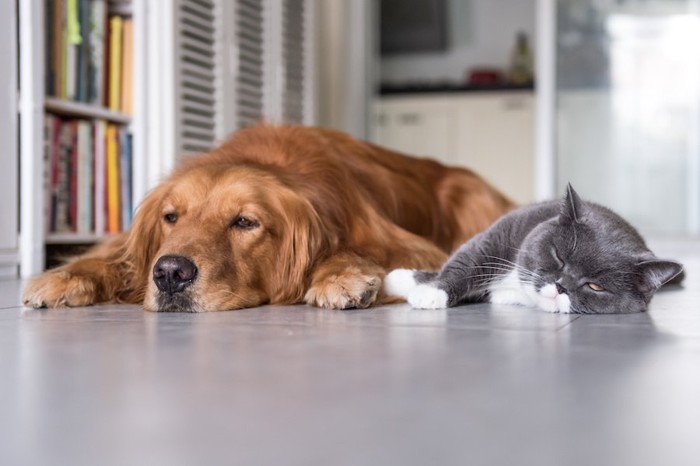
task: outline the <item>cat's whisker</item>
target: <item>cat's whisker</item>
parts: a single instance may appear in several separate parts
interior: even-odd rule
[[[491,275],[487,275],[489,276],[483,275],[485,276],[477,276],[475,281],[474,284],[475,287],[480,289],[480,288],[484,287],[488,288],[491,284],[497,283],[499,281],[499,277],[498,277]]]
[[[488,265],[497,270],[496,266],[501,266],[500,270],[507,271],[505,272],[510,272],[514,270],[517,270],[523,274],[534,278],[543,279],[540,275],[526,268],[514,263],[509,264],[491,263],[486,263],[483,265]]]
[[[507,272],[511,272],[514,268],[505,264],[493,263],[489,263],[474,265],[467,265],[460,262],[460,268],[463,269],[468,270],[483,269],[500,271]]]
[[[484,255],[484,258],[485,257],[501,261],[506,264],[510,265],[519,269],[520,270],[525,271],[538,277],[541,278],[538,274],[516,263],[500,257],[489,255]]]
[[[506,275],[512,272],[517,269],[511,268],[500,267],[496,266],[485,265],[480,268],[489,271],[493,271],[494,274],[499,274]],[[521,275],[532,277],[526,273],[526,272]],[[531,278],[536,278],[538,277],[533,277]]]

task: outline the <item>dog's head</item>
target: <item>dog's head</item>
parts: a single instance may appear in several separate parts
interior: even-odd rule
[[[195,312],[236,309],[270,303],[301,301],[308,281],[308,273],[325,242],[317,213],[311,203],[280,176],[271,171],[250,166],[212,165],[178,172],[148,195],[135,217],[128,241],[127,249],[136,268],[142,269],[139,274],[146,283],[143,307],[151,311],[178,311]]]

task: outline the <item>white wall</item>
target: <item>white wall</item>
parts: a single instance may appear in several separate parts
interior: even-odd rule
[[[439,81],[443,80],[464,81],[468,69],[477,66],[484,66],[504,68],[508,66],[510,54],[518,31],[523,31],[528,34],[532,48],[535,44],[535,0],[448,0],[449,50],[445,52],[403,55],[384,57],[381,62],[381,78],[383,82],[398,83],[408,81]]]

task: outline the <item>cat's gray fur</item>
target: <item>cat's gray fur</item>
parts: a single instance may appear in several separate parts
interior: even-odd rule
[[[422,308],[450,307],[464,303],[488,301],[502,303],[533,305],[551,312],[594,313],[627,313],[645,311],[656,289],[682,272],[682,266],[677,262],[657,259],[634,228],[612,211],[594,203],[583,201],[569,184],[565,199],[526,206],[507,214],[487,230],[463,244],[437,273],[399,269],[390,273],[385,280],[385,292],[405,297],[413,307]]]

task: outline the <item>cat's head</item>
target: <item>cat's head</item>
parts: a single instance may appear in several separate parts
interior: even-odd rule
[[[610,210],[595,204],[583,201],[569,184],[557,217],[541,224],[528,235],[518,256],[518,264],[534,274],[521,273],[521,279],[530,284],[527,288],[531,298],[543,309],[552,312],[579,313],[628,313],[645,311],[655,291],[682,271],[682,265],[676,262],[656,258],[633,227]]]

